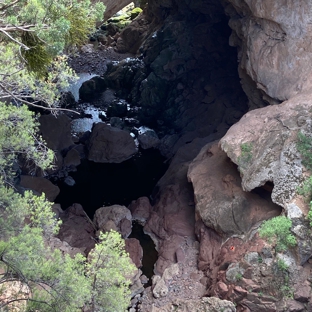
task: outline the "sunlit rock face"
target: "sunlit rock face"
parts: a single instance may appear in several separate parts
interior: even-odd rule
[[[238,47],[238,51],[239,69],[240,75],[243,79],[243,85],[252,80],[257,87],[268,102],[277,103],[288,99],[301,92],[310,90],[312,86],[311,21],[311,15],[312,3],[308,0],[301,1],[299,6],[297,2],[284,0],[273,1],[267,0],[228,0],[224,2],[225,4],[225,11],[230,17],[229,25],[233,30],[230,40],[230,45]],[[251,102],[255,104],[256,100],[252,98],[253,94],[248,91],[247,84],[245,90]]]

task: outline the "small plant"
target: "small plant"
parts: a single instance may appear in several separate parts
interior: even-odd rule
[[[307,218],[310,223],[311,228],[312,226],[312,202],[311,200],[310,205],[309,211],[307,217]]]
[[[244,276],[240,273],[237,273],[235,276],[236,281],[240,281],[243,277]]]
[[[260,265],[263,261],[262,257],[260,255],[258,258],[258,262]]]
[[[308,200],[310,200],[312,196],[312,176],[311,176],[305,180],[301,186],[297,188],[297,192],[298,194],[303,196]]]
[[[252,143],[248,143],[242,143],[240,147],[241,149],[241,154],[238,160],[241,166],[242,166],[247,163],[252,159],[252,147],[253,149]]]
[[[288,267],[289,267],[287,263],[282,259],[278,259],[277,263],[278,269],[284,272],[287,271]]]
[[[261,291],[258,292],[259,297],[262,297],[263,296],[263,292]]]
[[[286,285],[282,285],[280,289],[283,296],[284,297],[291,299],[293,299],[294,295],[293,290],[288,284],[284,284]]]
[[[292,221],[285,216],[278,216],[264,222],[261,226],[259,233],[260,237],[268,239],[269,242],[272,243],[274,238],[276,242],[276,251],[282,251],[287,250],[287,248],[295,246],[297,242],[295,237],[290,230],[292,225]]]
[[[312,137],[307,136],[301,132],[299,132],[298,135],[297,148],[301,155],[303,159],[303,164],[307,169],[312,170]]]

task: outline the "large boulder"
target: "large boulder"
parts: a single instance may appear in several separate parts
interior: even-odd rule
[[[226,235],[240,234],[248,232],[251,227],[258,222],[280,214],[281,208],[271,202],[269,194],[266,195],[264,190],[262,194],[244,192],[241,186],[241,179],[235,165],[230,161],[225,153],[219,148],[217,143],[213,144],[208,143],[189,166],[188,177],[189,181],[193,184],[196,206],[196,212],[203,221],[206,226]]]
[[[243,79],[243,85],[249,84],[248,79],[253,80],[253,84],[257,86],[263,93],[269,102],[277,102],[286,100],[301,92],[311,89],[312,85],[312,57],[310,15],[312,8],[312,3],[308,0],[302,0],[298,6],[298,2],[282,0],[273,1],[269,0],[228,0],[225,10],[230,17],[229,25],[233,30],[230,40],[231,46],[237,46],[239,50],[238,57],[240,74]],[[247,92],[249,99],[253,102],[254,93]]]
[[[42,177],[35,177],[31,176],[21,175],[20,178],[20,186],[23,188],[32,190],[35,194],[40,195],[44,192],[46,197],[49,201],[54,201],[60,192],[60,191],[59,187],[53,184],[53,183],[46,179]]]
[[[87,215],[83,208],[80,204],[75,203],[64,211],[64,212],[59,214],[62,222],[58,236],[61,240],[66,242],[72,247],[78,248],[87,254],[95,245],[95,239],[94,241],[95,233],[95,228],[91,221]]]
[[[47,115],[41,115],[39,119],[40,125],[40,129],[43,138],[47,144],[50,149],[55,150],[61,151],[66,148],[74,144],[71,133],[71,119],[64,114],[60,113],[56,116],[51,114]]]
[[[297,191],[298,187],[304,178],[304,170],[301,160],[301,156],[297,150],[298,132],[310,132],[312,122],[311,113],[312,102],[311,97],[311,93],[306,93],[297,96],[279,105],[270,106],[254,110],[249,112],[236,124],[232,126],[224,137],[220,140],[221,147],[235,164],[237,164],[242,178],[242,188],[246,191],[250,191],[269,182],[273,183],[272,198],[273,202],[283,207],[293,215],[300,217],[301,214],[300,209],[304,211],[305,207],[304,203],[299,200]]]
[[[89,148],[88,159],[95,162],[106,163],[120,163],[130,158],[137,152],[137,148],[134,141],[129,132],[116,128],[110,126],[103,123],[97,123],[93,128],[89,143]]]
[[[96,210],[94,217],[94,222],[98,230],[105,232],[108,231],[113,230],[117,231],[121,234],[123,238],[127,238],[130,234],[132,230],[132,218],[130,210],[124,206],[118,205],[111,205],[113,206],[102,207]]]

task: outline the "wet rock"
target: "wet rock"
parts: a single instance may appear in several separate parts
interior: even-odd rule
[[[138,135],[138,140],[140,145],[143,149],[156,148],[159,146],[160,142],[160,141],[156,133],[152,130],[148,130],[143,133]]]
[[[35,194],[40,195],[44,192],[46,197],[49,201],[54,201],[55,199],[58,195],[60,191],[60,189],[55,185],[53,183],[46,179],[41,177],[37,177],[21,175],[20,178],[20,186],[26,189],[30,189],[30,190],[34,191]]]
[[[121,118],[117,117],[111,117],[110,119],[110,123],[112,127],[117,127],[115,128],[123,129],[125,124],[123,120]]]
[[[127,114],[127,104],[125,101],[119,100],[115,100],[117,101],[113,101],[107,108],[107,116],[108,118],[113,117],[125,117]]]
[[[217,144],[207,144],[190,165],[188,172],[188,178],[193,184],[196,206],[196,211],[206,226],[216,230],[218,232],[228,235],[246,233],[252,226],[258,222],[280,214],[281,208],[274,204],[270,200],[255,193],[245,193],[241,187],[241,179],[235,165],[229,161],[226,154],[220,150]]]
[[[64,179],[64,183],[69,186],[74,186],[76,183],[74,179],[70,176],[68,176]]]
[[[96,162],[105,163],[119,163],[124,161],[132,157],[137,151],[134,140],[128,132],[120,129],[109,126],[103,123],[97,123],[93,128],[88,147],[89,151],[88,155],[88,159]]]
[[[123,238],[127,238],[130,235],[132,226],[131,222],[132,218],[130,210],[124,206],[116,205],[112,205],[114,206],[103,207],[96,210],[94,217],[94,224],[96,225],[97,229],[104,232],[112,228],[110,224],[112,221],[116,228]]]
[[[95,76],[89,80],[85,81],[81,86],[79,90],[79,98],[84,101],[88,101],[99,95],[99,93],[103,92],[105,90],[106,86],[105,80],[101,77]]]

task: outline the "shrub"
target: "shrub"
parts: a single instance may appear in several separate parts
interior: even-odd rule
[[[252,143],[248,143],[242,143],[240,147],[241,149],[241,154],[238,158],[238,162],[240,167],[244,168],[246,164],[250,162],[252,158],[252,150],[253,146]]]
[[[297,148],[301,155],[303,159],[303,164],[307,169],[312,170],[312,138],[308,136],[307,136],[301,132],[300,133],[299,131],[298,136]]]
[[[271,242],[276,239],[276,247],[277,251],[281,251],[285,250],[290,247],[296,246],[296,240],[295,236],[291,233],[290,229],[292,225],[292,221],[284,216],[278,216],[264,222],[261,227],[259,232],[260,237],[267,238]]]
[[[278,269],[285,272],[286,270],[287,272],[288,267],[287,263],[283,260],[282,259],[278,259],[277,263]]]

